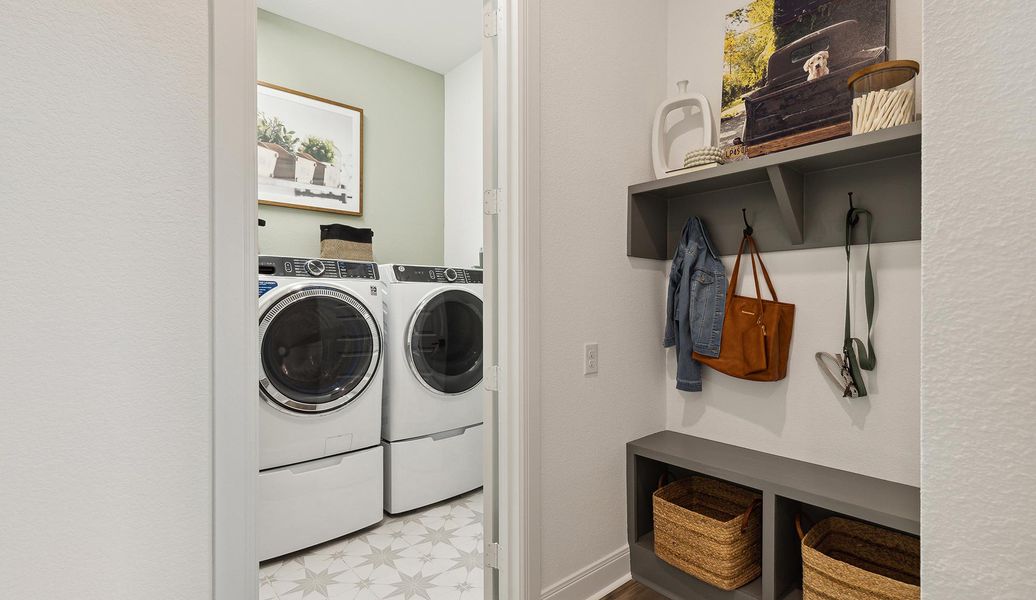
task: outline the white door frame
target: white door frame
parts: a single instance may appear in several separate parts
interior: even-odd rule
[[[506,557],[507,527],[497,516],[505,512],[507,467],[500,458],[506,432],[503,426],[505,415],[502,407],[506,406],[506,374],[509,312],[506,305],[508,281],[506,215],[489,209],[494,198],[501,204],[506,200],[501,179],[506,172],[503,145],[507,133],[500,130],[507,113],[502,101],[506,80],[500,75],[506,60],[506,32],[497,27],[496,10],[502,0],[483,0],[482,85],[483,174],[484,206],[483,216],[484,284],[484,357],[486,390],[484,416],[484,479],[483,492],[485,511],[483,522],[485,556],[484,587],[486,600],[497,600],[506,596],[500,591],[506,587],[504,569],[493,570],[494,553],[497,566]]]
[[[213,598],[220,600],[255,600],[258,596],[258,565],[255,549],[255,512],[258,459],[256,428],[257,413],[256,330],[257,189],[255,130],[256,94],[256,55],[255,34],[257,11],[255,0],[210,0],[210,34],[211,206],[212,298],[213,493]]]
[[[484,45],[486,107],[498,107],[498,119],[487,110],[484,122],[486,132],[494,131],[498,136],[486,135],[485,190],[498,190],[498,215],[486,218],[487,278],[487,296],[496,298],[498,311],[492,313],[488,341],[500,344],[493,357],[499,364],[499,393],[487,403],[487,418],[493,416],[496,428],[491,435],[498,442],[495,468],[487,468],[487,502],[496,502],[500,520],[487,529],[487,543],[499,540],[501,568],[495,589],[500,600],[538,600],[543,596],[540,575],[540,279],[539,138],[539,0],[486,0],[485,7],[501,10],[496,43]],[[487,590],[493,579],[487,576]]]
[[[540,577],[539,300],[540,247],[539,236],[539,46],[538,29],[539,0],[485,0],[486,9],[497,7],[501,12],[496,43],[484,45],[486,82],[498,79],[495,90],[486,84],[485,107],[497,106],[497,119],[487,109],[484,126],[488,133],[495,124],[499,139],[486,135],[485,190],[499,189],[499,215],[486,217],[484,229],[487,250],[487,281],[496,285],[500,295],[494,297],[500,313],[494,313],[487,340],[500,343],[497,357],[500,370],[498,398],[487,405],[487,414],[496,416],[495,438],[499,442],[496,469],[487,469],[487,475],[496,478],[487,487],[489,500],[497,503],[501,520],[487,531],[487,543],[499,539],[501,569],[495,590],[501,600],[538,600],[542,597]]]
[[[258,454],[256,431],[256,317],[255,280],[257,201],[254,130],[256,66],[256,0],[210,0],[211,118],[211,222],[213,334],[213,483],[213,597],[217,600],[253,600],[259,596],[254,532]],[[500,595],[502,599],[538,600],[541,596],[540,568],[539,347],[539,73],[538,0],[500,0],[506,29],[505,120],[501,124],[507,147],[501,186],[505,200],[497,224],[507,244],[501,249],[502,303],[506,328],[501,327],[501,393],[499,466],[502,516],[499,526],[502,545]]]
[[[506,418],[508,442],[505,461],[508,487],[507,526],[507,599],[538,600],[542,597],[542,583],[540,575],[541,504],[540,439],[540,196],[539,163],[540,120],[539,107],[539,0],[502,0],[506,5],[508,36],[507,112],[508,152],[506,185],[508,202],[505,210],[511,245],[508,252],[510,324],[508,336],[511,350],[505,370],[516,375],[507,379],[509,403]]]

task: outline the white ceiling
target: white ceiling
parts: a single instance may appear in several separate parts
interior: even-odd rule
[[[482,0],[257,0],[260,8],[440,73],[445,73],[477,53],[481,49],[482,33]]]

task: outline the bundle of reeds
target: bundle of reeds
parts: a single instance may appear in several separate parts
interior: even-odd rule
[[[856,134],[868,132],[908,123],[914,121],[914,89],[900,89],[898,90],[880,90],[864,94],[854,99],[852,107],[852,133]]]

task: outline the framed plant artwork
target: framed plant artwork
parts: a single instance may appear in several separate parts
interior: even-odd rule
[[[258,82],[257,156],[259,203],[358,216],[363,214],[363,109],[264,82]]]

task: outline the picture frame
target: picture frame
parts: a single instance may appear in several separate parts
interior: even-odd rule
[[[850,134],[852,94],[847,84],[848,76],[861,69],[889,59],[891,8],[890,0],[744,0],[745,4],[725,16],[720,144],[732,154],[752,157]]]
[[[363,216],[363,109],[340,102],[267,82],[257,81],[257,148],[258,204],[303,209],[344,215]]]

